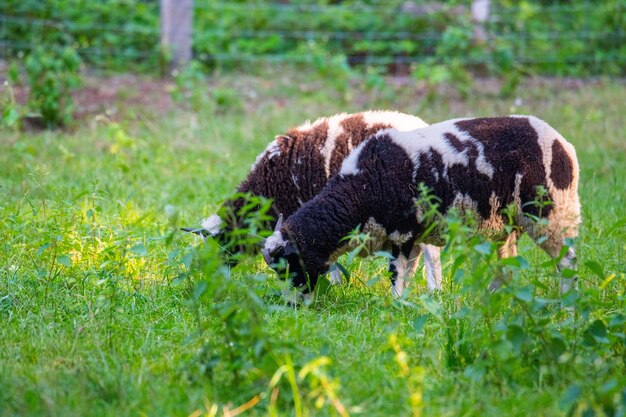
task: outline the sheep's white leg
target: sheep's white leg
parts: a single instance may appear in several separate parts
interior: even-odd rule
[[[407,268],[405,275],[404,286],[407,289],[410,282],[410,278],[414,276],[418,266],[419,259],[421,255],[423,246],[421,245],[416,245],[412,248],[408,257]]]
[[[558,264],[558,268],[561,274],[560,284],[560,288],[561,294],[565,294],[570,291],[577,289],[577,276],[570,278],[564,277],[562,273],[563,269],[577,270],[576,256],[575,251],[572,247],[569,247],[567,252],[559,262]]]
[[[566,269],[577,271],[577,266],[575,250],[573,247],[568,247],[567,253],[561,258],[557,265],[557,267],[560,273],[560,291],[562,295],[572,290],[576,290],[578,288],[577,283],[577,276],[569,277],[563,277],[563,270]],[[556,259],[560,256],[563,246],[565,246],[565,242],[564,238],[550,237],[539,246],[554,259]]]
[[[340,270],[337,266],[336,264],[332,264],[329,270],[329,276],[330,284],[333,285],[341,285],[343,282],[342,278],[342,274]]]
[[[405,279],[408,265],[408,261],[407,257],[400,253],[394,260],[390,262],[390,269],[392,276],[391,278],[392,282],[392,293],[394,297],[398,298],[402,296],[405,288]]]
[[[437,246],[425,244],[420,244],[423,255],[425,267],[425,271],[428,289],[431,291],[440,290],[442,289],[442,270],[440,256],[440,248]]]
[[[416,266],[421,250],[419,245],[413,245],[410,241],[401,248],[396,246],[392,250],[393,260],[389,262],[389,270],[391,274],[392,290],[393,296],[397,298],[401,297],[408,286],[410,276],[415,272]]]
[[[504,243],[498,250],[498,258],[500,259],[517,256],[517,248],[516,243],[517,239],[515,230],[512,233],[508,235]],[[496,290],[501,287],[503,283],[511,279],[511,276],[506,276],[500,273],[496,277],[489,285],[489,291],[492,292]]]

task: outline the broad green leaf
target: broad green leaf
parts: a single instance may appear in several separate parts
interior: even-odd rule
[[[523,328],[521,326],[513,324],[508,326],[506,334],[507,339],[511,342],[515,351],[519,354],[524,343],[527,338]]]
[[[605,275],[603,268],[598,262],[594,261],[589,261],[585,263],[585,266],[593,272],[598,278],[603,279],[604,279]]]
[[[375,285],[381,278],[381,276],[379,275],[377,275],[367,281],[366,285],[369,287]]]
[[[559,404],[560,408],[564,411],[568,411],[572,409],[577,402],[580,397],[582,392],[580,387],[575,384],[569,387],[562,396],[560,400],[559,399]]]
[[[425,314],[419,316],[413,320],[413,327],[416,332],[421,333],[428,319],[429,314]]]
[[[500,261],[502,265],[505,265],[521,269],[525,269],[529,268],[529,264],[526,260],[526,259],[520,256],[514,256],[516,257],[511,257],[505,258]]]
[[[135,245],[129,249],[129,251],[140,257],[146,256],[148,255],[148,251],[147,250],[143,244],[137,244]]]
[[[181,262],[185,267],[188,271],[190,269],[193,259],[193,252],[189,251],[191,252],[187,252],[181,259]]]
[[[566,352],[567,346],[563,338],[559,336],[560,337],[550,337],[547,341],[546,348],[552,357],[556,359]]]
[[[36,253],[36,256],[40,257],[42,253],[49,247],[50,247],[50,243],[47,243],[39,247]]]
[[[424,308],[430,313],[438,319],[441,320],[442,308],[441,304],[427,294],[424,294],[419,298]]]
[[[532,287],[528,286],[521,288],[514,291],[514,297],[519,300],[527,303],[531,302],[533,298]]]
[[[57,257],[57,263],[64,266],[69,268],[71,265],[71,258],[67,255],[62,255]]]
[[[473,364],[468,366],[467,366],[463,372],[463,375],[470,380],[474,382],[479,382],[483,379],[485,372],[485,367],[479,364]]]
[[[492,252],[492,244],[489,242],[484,242],[482,243],[474,246],[474,250],[484,255],[490,255]]]
[[[586,341],[589,345],[600,344],[606,344],[610,343],[605,323],[601,320],[595,320],[587,329],[584,334],[585,343]]]

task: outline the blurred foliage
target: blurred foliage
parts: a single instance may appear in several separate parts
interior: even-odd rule
[[[5,54],[18,56],[29,52],[38,45],[60,45],[75,48],[86,64],[102,68],[118,70],[156,69],[159,56],[159,10],[157,1],[123,0],[108,0],[104,1],[84,0],[4,0],[0,5],[0,28],[5,45]]]
[[[26,58],[25,67],[30,88],[29,99],[29,107],[40,115],[45,125],[51,127],[67,125],[72,119],[72,111],[74,107],[72,96],[68,93],[80,85],[81,80],[78,74],[81,61],[75,50],[70,47],[56,48],[46,48],[40,45]]]
[[[507,0],[492,3],[491,17],[482,29],[473,21],[467,1],[432,2],[395,0],[385,2],[356,0],[332,1],[325,0],[305,1],[195,0],[194,5],[193,49],[195,58],[207,68],[244,68],[252,71],[259,62],[293,63],[313,67],[336,81],[339,89],[345,88],[353,66],[382,68],[383,72],[409,73],[429,88],[452,83],[464,97],[471,91],[472,79],[475,75],[497,76],[504,79],[502,95],[509,95],[515,90],[521,75],[532,74],[567,76],[626,75],[626,0],[581,1]],[[105,69],[162,72],[169,55],[159,47],[159,2],[155,0],[5,0],[0,7],[1,30],[5,41],[5,54],[15,56],[32,51],[40,43],[74,47],[87,65]],[[476,34],[483,31],[484,39]]]

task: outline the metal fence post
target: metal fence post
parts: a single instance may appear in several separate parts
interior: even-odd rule
[[[187,63],[192,59],[192,24],[193,0],[161,0],[160,16],[161,26],[161,44],[163,48],[171,54],[173,67],[178,67]]]

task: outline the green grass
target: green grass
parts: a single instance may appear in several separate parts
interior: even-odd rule
[[[626,370],[624,341],[626,209],[624,187],[626,179],[626,84],[608,79],[569,86],[555,79],[529,83],[517,93],[523,104],[482,92],[463,101],[446,92],[429,101],[410,84],[369,91],[356,82],[338,91],[331,81],[288,72],[263,76],[223,75],[210,81],[216,100],[164,115],[129,107],[120,123],[85,120],[74,132],[0,133],[0,416],[27,415],[224,415],[246,403],[251,407],[243,415],[338,415],[342,404],[350,415],[527,416],[626,415]],[[350,265],[352,284],[325,290],[311,306],[291,310],[273,295],[281,285],[257,255],[227,272],[219,264],[216,250],[176,231],[179,226],[194,225],[213,212],[245,176],[257,155],[276,134],[309,118],[369,108],[391,108],[417,115],[430,122],[456,117],[517,113],[537,115],[552,125],[576,146],[580,163],[583,224],[578,245],[581,291],[578,299],[565,300],[571,310],[548,301],[557,298],[557,278],[544,256],[528,238],[521,241],[520,252],[530,266],[515,269],[515,283],[491,297],[483,292],[495,263],[492,254],[482,255],[472,250],[476,237],[444,254],[445,292],[430,296],[419,273],[405,303],[391,300],[383,259],[356,259]],[[452,280],[454,259],[466,254],[464,282]],[[315,361],[323,356],[331,360],[326,365]]]

